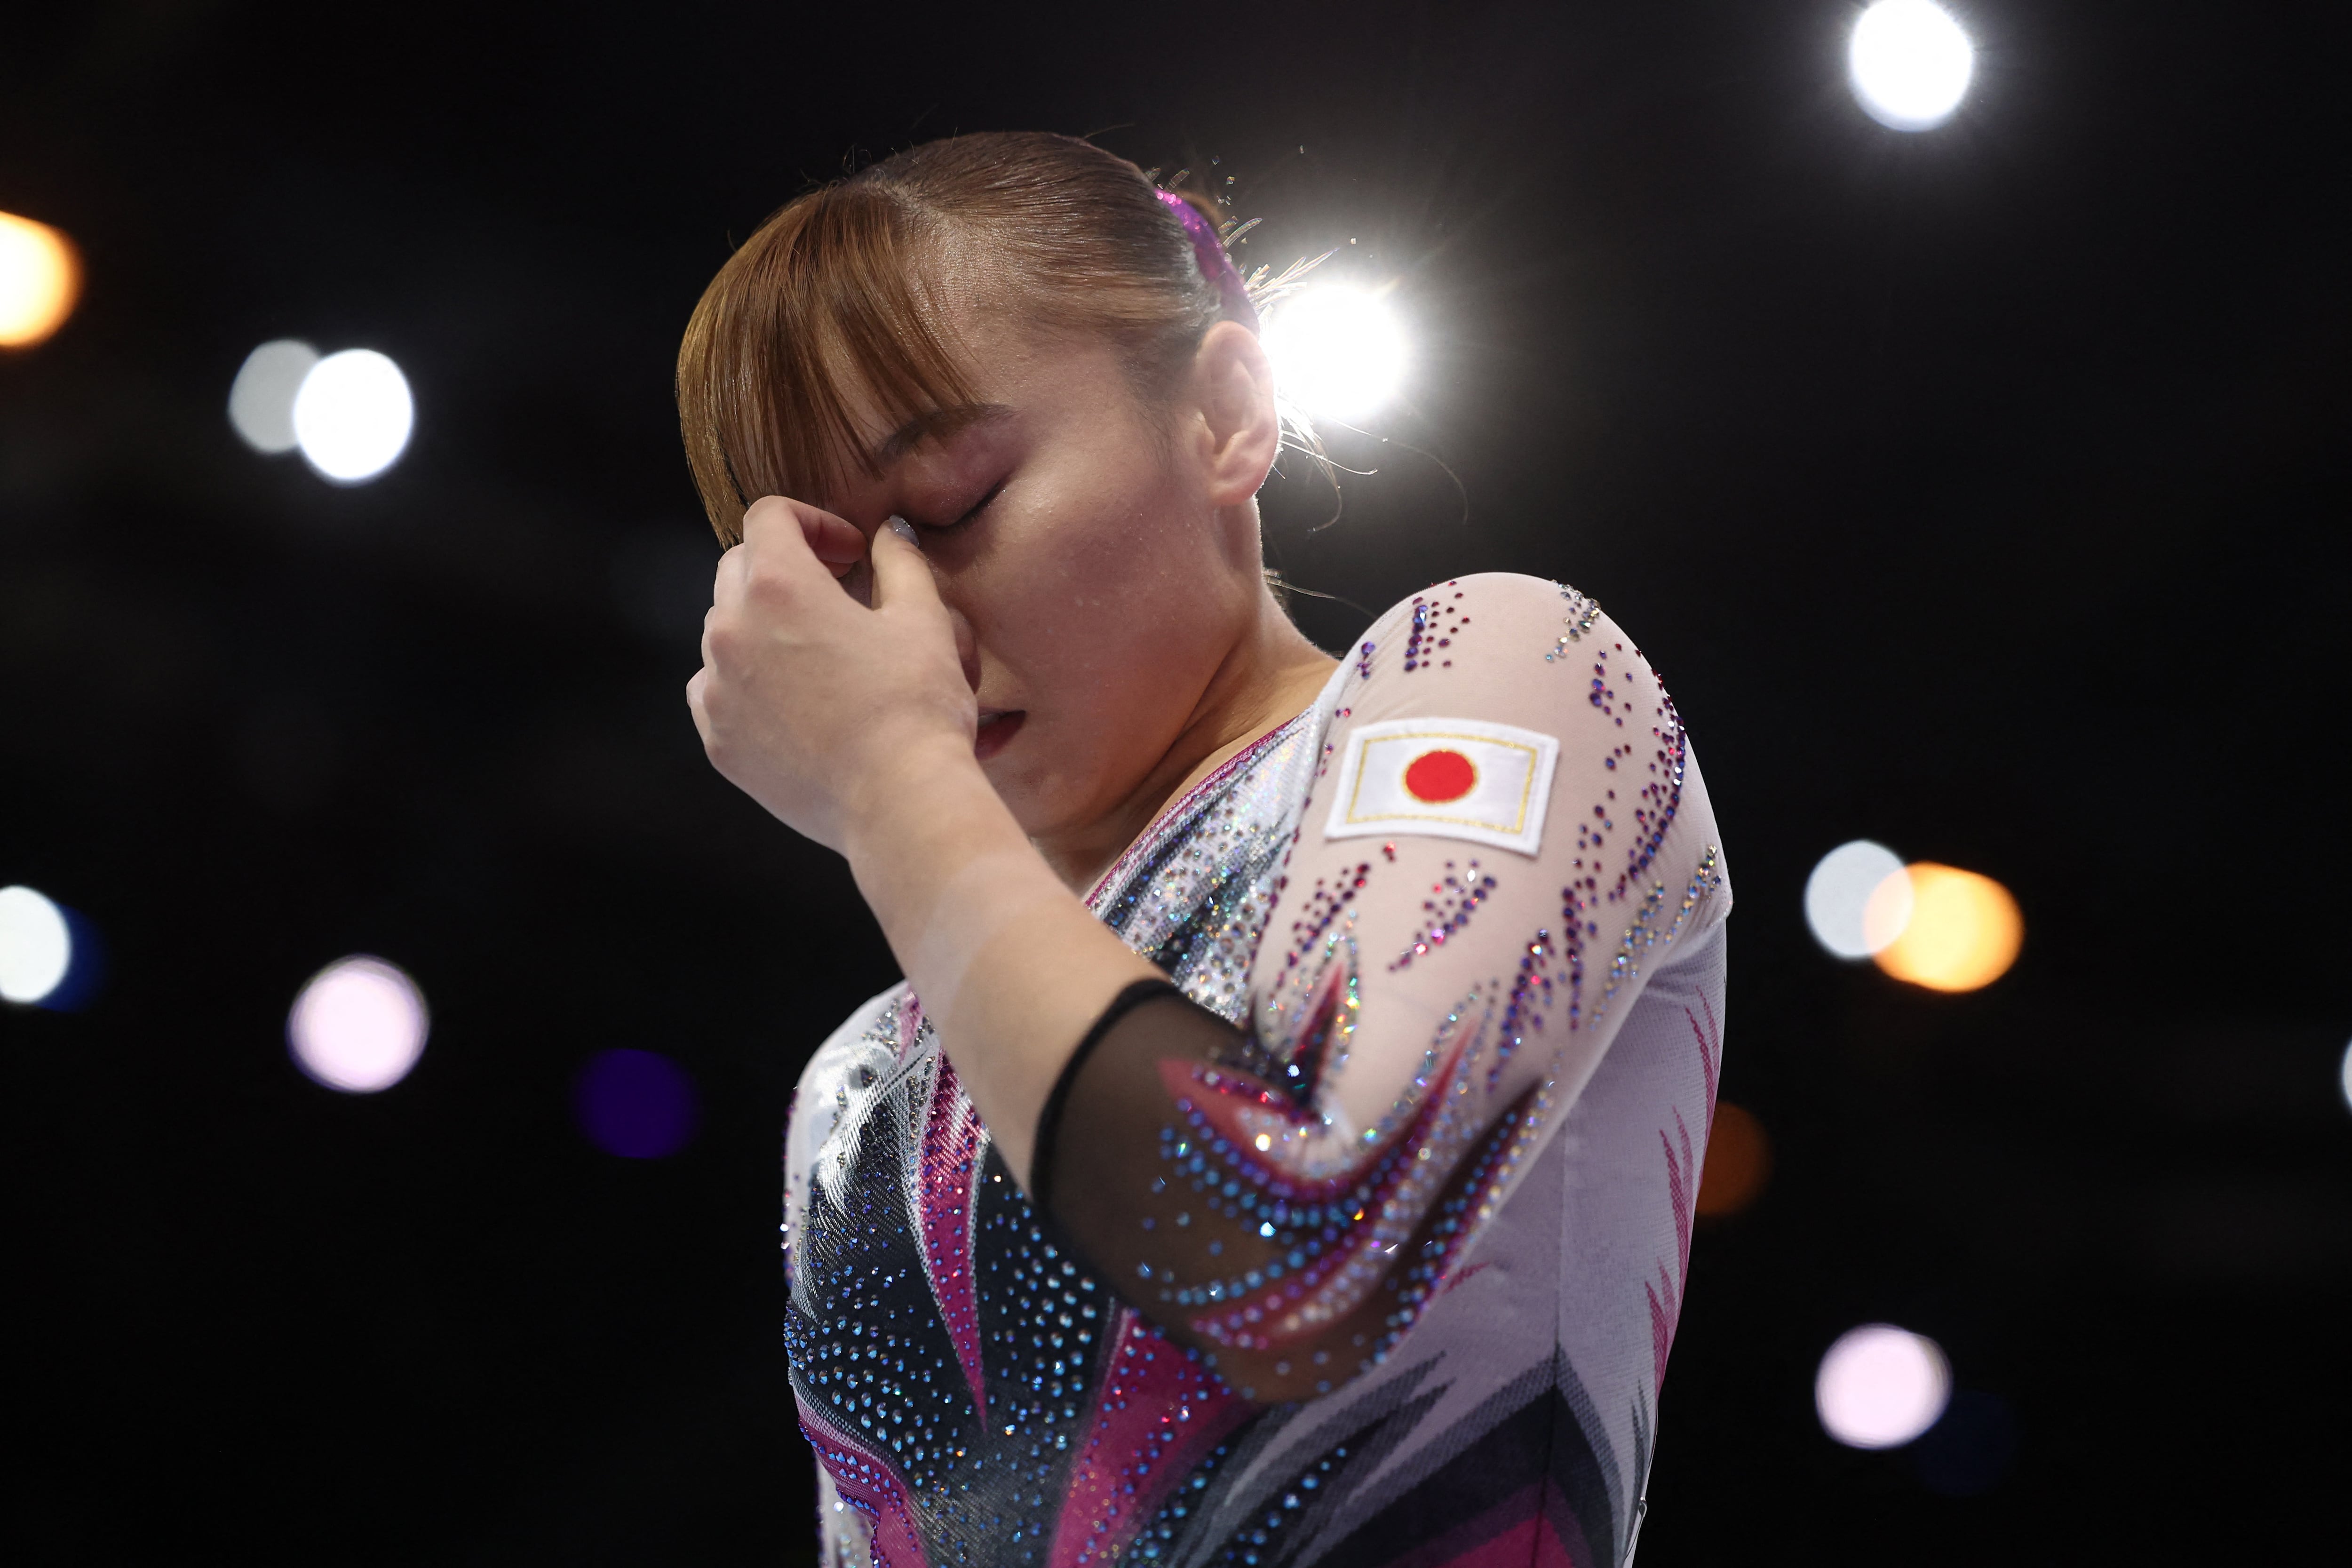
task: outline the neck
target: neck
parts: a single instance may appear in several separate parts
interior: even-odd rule
[[[1035,838],[1034,845],[1064,884],[1083,896],[1162,808],[1255,741],[1293,718],[1313,700],[1338,661],[1306,640],[1268,591],[1263,589],[1254,626],[1220,665],[1175,742],[1133,792],[1108,813],[1075,829]]]

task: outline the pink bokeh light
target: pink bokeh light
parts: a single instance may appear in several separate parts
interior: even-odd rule
[[[288,1039],[296,1064],[315,1081],[340,1093],[377,1093],[402,1081],[421,1057],[429,1030],[429,1015],[422,993],[404,972],[382,958],[356,954],[326,966],[304,986],[288,1017]]]

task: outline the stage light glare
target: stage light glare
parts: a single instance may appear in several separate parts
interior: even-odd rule
[[[1817,1412],[1823,1428],[1835,1441],[1855,1448],[1884,1449],[1909,1444],[1930,1429],[1944,1412],[1952,1390],[1948,1361],[1934,1341],[1887,1323],[1872,1323],[1850,1330],[1831,1345],[1820,1363],[1815,1388]]]
[[[46,224],[0,212],[0,347],[28,347],[49,338],[69,316],[79,294],[81,273],[78,255],[64,236]]]
[[[1889,848],[1870,840],[1857,840],[1843,844],[1822,858],[1810,876],[1804,892],[1804,915],[1815,939],[1826,951],[1842,959],[1861,960],[1879,951],[1899,937],[1909,912],[1909,885],[1899,879],[1904,864]],[[1889,897],[1874,906],[1874,897],[1887,889]]]
[[[0,889],[0,1000],[30,1006],[44,1002],[62,984],[73,963],[73,941],[66,915],[51,900],[27,886],[16,885]]]
[[[291,420],[294,436],[304,457],[326,478],[347,484],[365,482],[389,468],[405,448],[414,425],[414,404],[408,384],[394,361],[373,350],[345,350],[320,360],[302,380],[293,401]]]
[[[1864,110],[1883,124],[1898,131],[1918,132],[1941,124],[1958,108],[1973,77],[1974,47],[1951,14],[1928,0],[1877,0],[1857,20],[1849,43],[1848,64],[1853,89]]]
[[[1309,415],[1349,423],[1375,412],[1399,393],[1410,359],[1403,326],[1381,293],[1348,285],[1331,284],[1309,288],[1268,308],[1264,326],[1264,345],[1273,367],[1277,392]]]
[[[1905,868],[1907,899],[1891,886],[1874,893],[1864,925],[1882,928],[1891,918],[1891,907],[1898,899],[1909,905],[1897,934],[1873,954],[1875,963],[1891,977],[1947,993],[1971,991],[1990,984],[2012,966],[2021,943],[2023,921],[2014,899],[2001,884],[1979,874],[1925,861]]]
[[[293,451],[299,444],[292,417],[296,398],[310,372],[320,363],[320,356],[310,344],[295,340],[278,340],[260,344],[247,356],[233,383],[228,400],[228,417],[239,436],[257,451],[272,455]]]
[[[355,1094],[380,1092],[403,1080],[420,1058],[429,1032],[429,1015],[422,994],[407,974],[385,960],[363,954],[344,958],[325,967],[304,986],[288,1017],[288,1038],[296,1063],[307,1076],[328,1089]]]

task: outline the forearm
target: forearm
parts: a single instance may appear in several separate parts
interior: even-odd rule
[[[1089,1026],[1126,985],[1159,973],[1087,911],[1031,845],[967,751],[945,747],[908,757],[894,788],[876,792],[851,824],[845,847],[858,885],[936,1028],[961,1082],[1017,1180],[1026,1185],[1036,1121],[1067,1058]]]

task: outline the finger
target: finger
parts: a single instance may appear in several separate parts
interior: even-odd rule
[[[817,559],[831,567],[836,579],[864,559],[867,550],[865,535],[854,525],[834,514],[813,508],[803,508],[800,514],[804,538]]]
[[[740,543],[730,547],[723,552],[715,570],[712,600],[713,610],[730,606],[741,601],[751,556],[745,545]]]
[[[878,610],[940,602],[937,585],[929,563],[914,541],[914,529],[902,519],[894,517],[872,539],[870,552],[875,581],[874,607]]]
[[[837,515],[786,496],[763,497],[746,511],[744,535],[747,542],[752,541],[755,524],[761,531],[784,530],[788,523],[796,529],[811,554],[829,567],[843,568],[859,562],[866,553],[866,538],[856,526]]]
[[[687,683],[686,695],[691,716],[698,735],[707,748],[711,742],[711,727],[706,706],[706,696],[709,671],[706,668],[698,671]]]
[[[817,560],[808,543],[794,504],[784,498],[768,496],[746,511],[739,601],[748,604],[756,600],[770,611],[815,604],[812,596],[820,585],[837,591],[831,567]],[[721,609],[732,608],[732,603],[723,595],[718,602]]]

